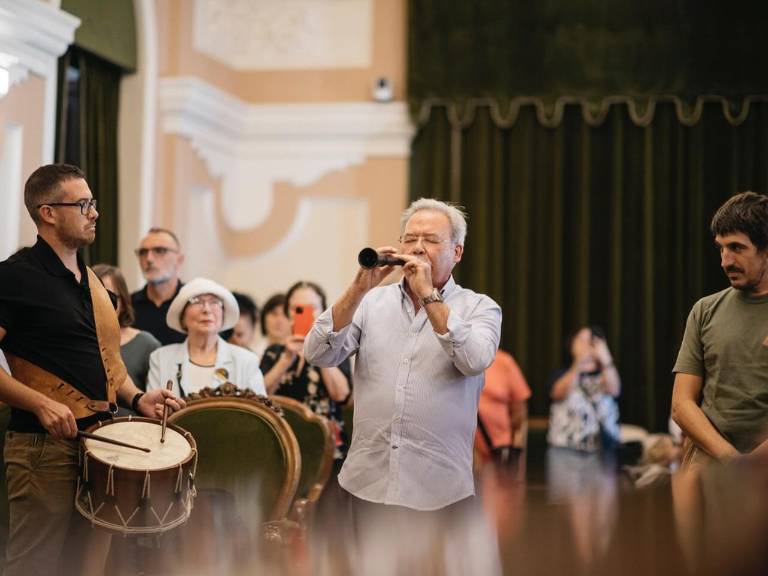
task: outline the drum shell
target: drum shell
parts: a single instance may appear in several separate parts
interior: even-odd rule
[[[195,494],[194,481],[197,457],[196,444],[191,434],[178,426],[168,424],[168,428],[182,435],[190,443],[191,453],[181,462],[170,467],[153,470],[136,470],[112,466],[87,451],[84,438],[80,444],[80,474],[75,505],[79,512],[94,525],[116,533],[127,535],[154,534],[161,533],[181,525],[189,518]],[[89,428],[87,432],[93,432],[101,427],[120,422],[148,422],[160,425],[156,420],[137,417],[128,417],[97,424]],[[181,472],[180,489],[177,489]],[[112,471],[110,480],[110,466]]]

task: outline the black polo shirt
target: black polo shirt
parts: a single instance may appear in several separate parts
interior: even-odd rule
[[[76,257],[82,278],[79,283],[48,244],[40,236],[33,247],[24,249],[0,264],[0,325],[7,332],[0,345],[4,352],[24,359],[56,375],[76,388],[88,397],[95,400],[106,400],[107,380],[99,349],[86,268],[80,254]],[[9,429],[21,432],[43,432],[44,430],[34,414],[13,407]],[[102,417],[98,415],[78,420],[78,428],[83,429]]]
[[[163,345],[183,342],[186,338],[185,334],[175,331],[167,325],[166,318],[169,307],[183,285],[179,280],[173,297],[157,306],[147,297],[147,286],[138,291],[131,294],[131,298],[135,316],[133,327],[150,333]]]

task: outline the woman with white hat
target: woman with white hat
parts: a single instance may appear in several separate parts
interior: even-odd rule
[[[173,383],[174,392],[183,397],[207,387],[214,388],[227,380],[241,389],[250,389],[258,394],[266,395],[263,378],[257,356],[248,350],[228,343],[218,336],[221,331],[232,328],[239,320],[239,310],[236,300],[230,291],[210,279],[196,278],[183,286],[170,305],[166,318],[167,325],[177,331],[188,334],[184,343],[167,345],[158,349],[151,355],[147,389],[164,388],[170,379]]]

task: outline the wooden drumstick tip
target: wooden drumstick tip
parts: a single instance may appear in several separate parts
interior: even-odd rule
[[[168,409],[167,400],[164,400],[163,411],[162,423],[161,428],[161,436],[160,440],[161,444],[164,443],[164,439],[167,425]],[[166,385],[166,390],[172,390],[173,384],[173,380],[169,379]]]

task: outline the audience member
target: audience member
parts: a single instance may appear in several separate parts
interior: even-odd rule
[[[265,395],[264,383],[257,356],[248,350],[225,342],[219,335],[220,331],[232,328],[240,317],[237,301],[227,289],[211,280],[203,278],[196,278],[183,286],[170,305],[167,314],[168,327],[188,336],[184,342],[165,346],[153,352],[150,358],[148,389],[164,388],[169,380],[173,380],[173,390],[183,397],[207,387],[214,388],[227,381],[242,389],[250,389],[259,394]]]
[[[135,251],[146,283],[145,287],[131,295],[135,316],[134,326],[138,329],[150,332],[164,345],[183,341],[183,335],[171,329],[166,322],[166,316],[171,302],[179,292],[183,284],[178,277],[179,269],[184,260],[179,241],[174,232],[163,228],[152,228]]]
[[[334,429],[336,444],[336,460],[342,459],[346,452],[347,443],[343,428],[343,419],[341,405],[346,402],[350,394],[351,371],[349,361],[345,360],[339,367],[322,368],[313,366],[305,361],[303,348],[304,335],[289,336],[283,344],[275,344],[267,348],[261,362],[261,368],[265,375],[265,382],[268,393],[290,397],[305,403],[312,411],[329,419]],[[326,308],[326,297],[324,291],[315,283],[302,281],[295,284],[288,290],[285,300],[285,311],[292,320],[298,307],[310,307],[317,318]]]
[[[671,475],[679,468],[681,453],[680,445],[676,444],[672,435],[668,434],[651,434],[643,442],[643,455],[637,466],[624,466],[623,470],[636,488],[644,488],[669,482]]]
[[[128,372],[135,385],[142,391],[146,391],[146,386],[149,367],[149,358],[152,352],[161,346],[160,342],[150,333],[132,327],[135,317],[126,282],[119,268],[104,264],[100,264],[93,267],[95,273],[109,291],[117,297],[117,311],[120,328],[120,348],[121,356]]]
[[[255,353],[262,359],[266,349],[277,344],[281,345],[291,336],[291,319],[286,315],[285,308],[285,294],[279,293],[271,296],[264,305],[261,312],[261,332],[262,338],[258,344],[254,348]]]
[[[238,321],[232,330],[227,332],[223,337],[229,342],[247,349],[251,350],[252,343],[258,318],[258,309],[254,300],[248,295],[238,292],[232,292],[238,304],[240,313]]]
[[[580,329],[569,339],[568,349],[572,359],[571,366],[555,373],[550,390],[551,406],[548,439],[551,446],[573,449],[586,452],[594,452],[615,447],[619,440],[619,415],[616,400],[620,393],[620,379],[601,328],[585,327]]]
[[[503,350],[498,350],[493,363],[485,372],[485,384],[482,390],[478,407],[478,429],[475,440],[476,453],[484,463],[491,460],[492,450],[515,448],[524,448],[527,425],[527,400],[532,395],[522,372],[512,356]],[[490,447],[484,437],[487,433],[492,445]]]

